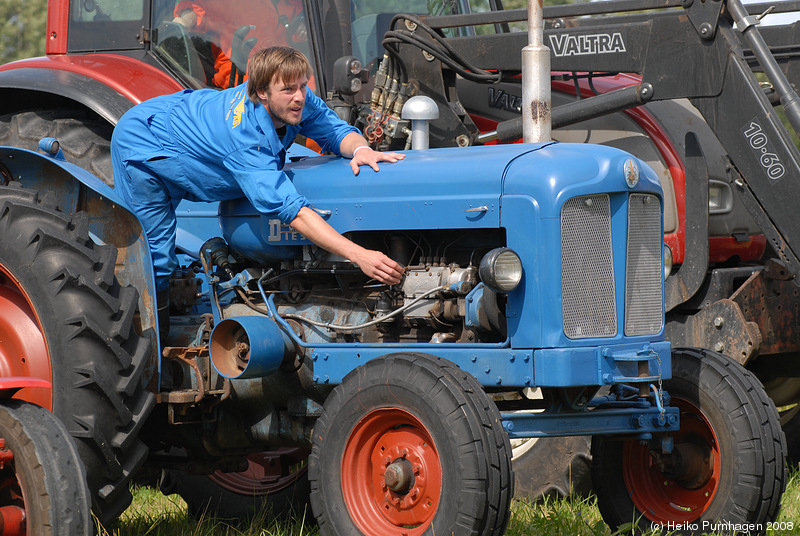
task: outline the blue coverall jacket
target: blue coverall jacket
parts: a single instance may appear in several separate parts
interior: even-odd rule
[[[248,98],[245,84],[222,91],[210,90],[187,91],[153,98],[132,108],[121,118],[113,133],[111,147],[116,189],[134,210],[142,223],[149,242],[155,270],[157,290],[168,288],[169,279],[177,264],[175,252],[176,221],[175,208],[182,199],[197,201],[219,201],[245,197],[262,213],[276,216],[285,223],[291,222],[302,207],[309,204],[282,170],[286,151],[299,133],[316,141],[324,150],[340,154],[340,143],[346,134],[359,131],[343,121],[317,96],[308,90],[301,122],[298,126],[287,125],[287,133],[280,139],[264,105],[254,103]]]

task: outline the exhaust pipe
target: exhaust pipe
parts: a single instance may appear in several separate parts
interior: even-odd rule
[[[547,142],[551,140],[551,122],[550,49],[544,45],[544,29],[542,0],[528,0],[528,45],[522,49],[522,95],[523,141],[527,143]]]

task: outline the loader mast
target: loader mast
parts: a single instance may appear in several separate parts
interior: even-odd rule
[[[688,0],[649,1],[612,0],[604,2],[545,7],[544,44],[550,47],[552,71],[581,72],[590,78],[610,73],[634,73],[641,76],[641,85],[578,101],[553,110],[553,128],[653,101],[689,99],[703,116],[727,152],[733,165],[727,180],[742,199],[778,257],[796,278],[800,273],[800,221],[795,216],[794,200],[800,198],[800,153],[775,109],[779,103],[796,132],[800,123],[800,103],[788,77],[797,78],[790,61],[800,54],[790,43],[797,42],[797,26],[759,29],[762,14],[800,10],[800,2],[744,5],[738,0],[704,2]],[[683,157],[687,165],[687,246],[683,272],[667,281],[666,295],[668,311],[692,296],[699,286],[708,267],[707,227],[707,182],[700,148],[694,140],[686,139]],[[467,62],[481,69],[495,69],[508,78],[522,70],[518,55],[497,53],[526,47],[524,31],[448,38],[448,42]],[[433,29],[492,24],[502,26],[525,20],[525,9],[424,18]],[[496,132],[481,133],[475,141],[510,141],[522,135],[522,118],[499,123]],[[769,82],[761,82],[754,71],[762,71]]]

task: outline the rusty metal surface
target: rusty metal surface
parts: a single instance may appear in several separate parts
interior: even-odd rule
[[[215,410],[218,405],[229,397],[232,389],[230,380],[223,379],[221,389],[212,389],[210,384],[212,380],[209,372],[210,362],[208,347],[165,347],[162,354],[165,359],[174,360],[180,363],[191,371],[193,380],[188,388],[161,392],[157,394],[156,402],[168,404],[168,420],[170,424],[183,424],[203,422],[211,422],[216,420]]]
[[[800,324],[800,288],[791,278],[790,272],[780,263],[770,260],[763,270],[752,275],[731,297],[741,310],[746,319],[757,326],[763,338],[760,349],[760,354],[765,355],[789,352],[797,352],[800,348]]]
[[[667,338],[672,341],[680,341],[680,345],[687,345],[708,348],[727,355],[744,365],[751,359],[756,356],[762,343],[761,331],[756,323],[748,321],[738,304],[728,299],[722,299],[715,302],[694,315],[684,318],[682,322],[670,322],[667,326]]]

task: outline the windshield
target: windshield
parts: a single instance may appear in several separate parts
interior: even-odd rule
[[[217,0],[153,0],[153,51],[184,79],[190,86],[224,88],[239,84],[246,80],[247,61],[252,52],[264,47],[278,45],[292,46],[305,54],[314,66],[314,61],[308,39],[307,19],[302,0],[240,0],[234,3]],[[314,88],[313,79],[309,86]]]

